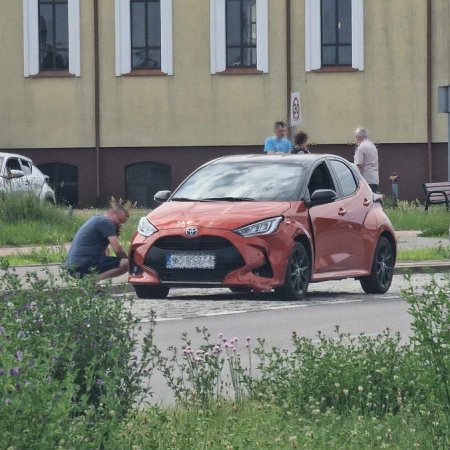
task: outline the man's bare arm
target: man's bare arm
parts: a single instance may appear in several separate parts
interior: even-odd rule
[[[116,256],[123,258],[128,258],[127,252],[125,252],[118,239],[117,236],[112,236],[108,237],[109,242]]]

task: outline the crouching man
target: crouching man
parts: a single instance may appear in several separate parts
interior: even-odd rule
[[[111,208],[102,216],[93,216],[84,223],[77,232],[69,249],[66,261],[66,266],[70,275],[78,277],[82,277],[92,272],[97,274],[96,278],[96,282],[106,279],[117,277],[125,273],[128,269],[128,256],[118,240],[118,236],[121,226],[129,219],[129,212],[123,207],[119,205]],[[109,256],[108,248],[110,245],[116,256]],[[101,292],[101,288],[97,285],[96,290]]]

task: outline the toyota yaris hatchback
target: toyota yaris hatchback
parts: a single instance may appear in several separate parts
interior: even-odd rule
[[[276,291],[282,299],[304,299],[310,282],[351,278],[357,278],[366,293],[385,293],[391,285],[396,257],[396,241],[393,228],[382,207],[381,196],[374,194],[354,166],[344,159],[333,155],[291,155],[281,156],[248,155],[218,158],[202,166],[191,174],[174,192],[162,191],[155,195],[155,199],[163,204],[141,219],[131,243],[129,280],[140,298],[161,298],[167,295],[171,287],[227,287],[234,291]]]

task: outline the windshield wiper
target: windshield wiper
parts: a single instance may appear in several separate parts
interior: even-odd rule
[[[235,201],[239,202],[250,201],[257,201],[253,198],[247,197],[234,197],[228,196],[230,197],[214,197],[204,198],[199,201],[206,201],[204,202],[211,201]]]
[[[183,201],[187,202],[192,201],[198,201],[195,199],[188,198],[182,197],[175,197],[170,200],[172,201],[179,201],[183,202]]]

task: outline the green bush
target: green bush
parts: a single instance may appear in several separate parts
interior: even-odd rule
[[[134,331],[137,323],[121,299],[110,295],[95,295],[93,279],[74,280],[61,273],[63,288],[48,271],[40,274],[29,273],[24,281],[13,271],[4,266],[0,279],[0,418],[0,433],[4,447],[25,448],[88,448],[87,441],[94,448],[101,446],[136,403],[148,394],[142,380],[149,377],[150,363],[147,350],[152,341],[152,331],[147,335],[137,357],[137,342]]]

